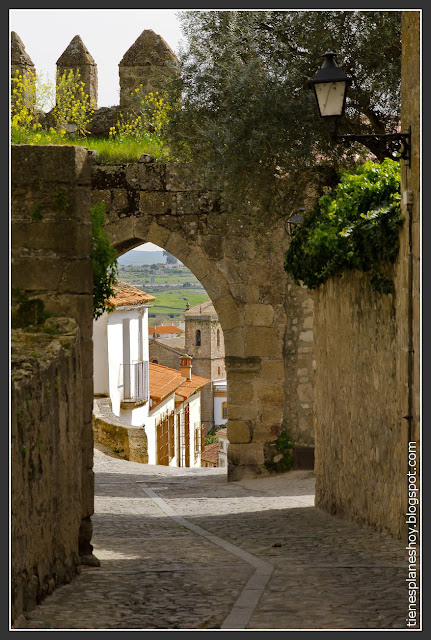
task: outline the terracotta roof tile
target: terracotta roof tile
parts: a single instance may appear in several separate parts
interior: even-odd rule
[[[168,367],[149,362],[149,386],[151,399],[157,402],[175,391],[175,394],[186,399],[196,391],[211,381],[209,380],[192,374],[192,380],[186,380],[179,370],[172,369]]]
[[[137,306],[148,303],[155,300],[155,297],[146,293],[140,289],[122,281],[118,280],[116,285],[113,288],[115,295],[108,300],[117,308],[127,306]]]
[[[148,330],[150,335],[153,335],[155,333],[159,334],[174,333],[179,334],[184,333],[184,330],[178,327],[171,325],[160,325],[162,326],[153,327],[149,327]]]
[[[219,447],[218,443],[213,443],[208,445],[207,444],[201,454],[201,460],[203,460],[214,463],[218,464],[218,455]]]

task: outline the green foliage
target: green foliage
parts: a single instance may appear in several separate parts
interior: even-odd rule
[[[303,283],[310,289],[316,289],[329,278],[341,275],[344,270],[354,269],[369,272],[372,288],[383,293],[393,292],[393,283],[381,272],[385,265],[393,263],[397,257],[399,246],[398,234],[402,218],[400,204],[400,163],[386,158],[381,164],[368,161],[351,173],[344,174],[339,183],[328,195],[322,196],[293,232],[291,243],[286,253],[284,267],[297,284]]]
[[[76,126],[76,134],[84,137],[88,133],[87,128],[94,112],[90,105],[89,97],[84,91],[84,84],[80,79],[80,73],[73,70],[58,76],[56,87],[44,84],[31,72],[23,76],[19,74],[12,78],[11,105],[11,142],[15,144],[64,144],[68,142],[65,126],[72,124]],[[50,127],[48,131],[43,131],[40,120],[42,109],[51,99],[52,95],[56,95],[56,102],[50,114],[56,127]]]
[[[80,73],[71,71],[58,77],[57,88],[40,82],[38,77],[30,73],[25,76],[17,74],[12,80],[11,103],[11,144],[61,144],[80,145],[98,152],[97,161],[102,164],[137,162],[143,153],[152,154],[157,161],[175,160],[164,140],[164,129],[168,120],[168,115],[172,108],[164,96],[157,94],[142,95],[142,86],[136,90],[136,114],[127,118],[121,118],[116,127],[112,128],[108,139],[104,138],[87,137],[89,125],[94,112],[90,104],[89,97],[84,91],[84,84],[80,79]],[[56,104],[49,114],[55,126],[44,130],[40,121],[43,113],[42,108],[49,102],[52,95],[56,95]],[[66,132],[67,125],[76,125],[76,132],[69,136]]]
[[[116,308],[109,302],[109,298],[114,295],[114,287],[117,281],[118,264],[117,263],[117,251],[110,243],[108,235],[104,229],[105,215],[105,205],[102,203],[92,207],[90,211],[92,227],[92,254],[93,276],[93,317],[96,319],[102,315],[105,311],[109,313]]]
[[[140,150],[139,157],[144,151],[141,145],[154,148],[157,152],[158,159],[171,160],[169,149],[164,146],[164,131],[169,119],[169,113],[172,109],[165,95],[158,92],[145,94],[141,84],[133,94],[135,105],[133,113],[129,114],[125,117],[121,115],[119,121],[110,129],[109,138],[111,145],[111,149],[119,148],[126,149],[137,145]]]
[[[15,76],[11,78],[11,125],[10,130],[11,142],[15,144],[23,143],[34,144],[39,144],[41,139],[41,125],[39,121],[39,115],[42,109],[49,100],[49,95],[51,91],[48,85],[42,83],[41,77],[36,77],[34,73],[28,72],[23,75],[17,71]]]
[[[94,111],[91,107],[89,95],[84,92],[85,83],[81,81],[81,76],[78,70],[71,70],[67,73],[57,74],[56,93],[56,103],[52,111],[52,114],[55,120],[57,130],[61,130],[68,124],[74,124],[77,128],[76,134],[85,137],[88,132],[87,128],[91,120]]]
[[[273,473],[281,473],[289,471],[293,468],[294,462],[293,446],[288,433],[286,430],[282,430],[279,436],[275,442],[275,451],[282,455],[281,459],[276,462],[266,462],[265,465],[268,470]]]
[[[305,191],[321,193],[324,185],[333,186],[337,175],[353,168],[357,155],[364,155],[366,148],[360,145],[345,146],[334,142],[333,120],[320,119],[308,81],[322,65],[322,53],[330,49],[338,53],[337,62],[353,80],[348,96],[346,118],[342,125],[342,133],[382,133],[394,130],[394,115],[400,111],[401,12],[391,11],[296,11],[186,10],[179,15],[187,45],[180,55],[182,73],[172,90],[182,93],[182,108],[171,113],[167,129],[171,147],[185,158],[205,166],[215,185],[223,194],[224,206],[234,211],[255,209],[257,213],[273,218],[302,205]],[[370,150],[381,162],[387,154],[374,140]]]
[[[212,444],[218,442],[218,431],[226,427],[226,425],[222,424],[224,425],[214,425],[214,426],[210,428],[208,432],[204,438],[204,441],[206,445]]]

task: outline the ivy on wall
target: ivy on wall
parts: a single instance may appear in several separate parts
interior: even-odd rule
[[[316,289],[330,278],[340,276],[345,270],[357,269],[369,274],[372,288],[382,293],[393,293],[393,282],[384,273],[384,267],[396,260],[399,248],[399,228],[403,220],[400,204],[400,169],[399,162],[386,158],[382,163],[366,162],[351,173],[344,174],[335,188],[318,200],[312,210],[305,214],[302,224],[297,226],[293,232],[290,245],[285,255],[284,270],[290,274],[296,284],[302,283],[310,289]]]
[[[92,227],[92,255],[93,277],[93,317],[96,319],[102,315],[105,311],[109,313],[115,309],[108,299],[115,293],[113,288],[117,281],[118,266],[117,259],[117,251],[110,243],[109,236],[104,228],[105,216],[105,206],[103,202],[92,207],[90,211]]]

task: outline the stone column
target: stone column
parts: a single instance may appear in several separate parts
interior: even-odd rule
[[[68,74],[71,71],[79,71],[81,76],[81,80],[84,84],[84,92],[90,97],[90,104],[93,109],[97,109],[98,89],[97,65],[78,34],[72,40],[61,56],[57,59],[57,76],[61,77],[64,73]]]
[[[91,257],[92,239],[90,213],[90,163],[87,149],[77,146],[48,146],[14,145],[12,151],[12,290],[14,294],[12,304],[23,298],[42,300],[47,312],[74,318],[79,326],[82,370],[83,408],[81,431],[82,469],[77,471],[81,476],[82,523],[80,535],[80,556],[91,556],[91,516],[94,510],[93,436],[92,425],[93,387],[93,349],[92,334],[93,328],[92,305],[93,279]]]

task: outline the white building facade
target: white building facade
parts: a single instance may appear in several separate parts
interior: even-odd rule
[[[214,420],[214,425],[217,426],[227,424],[227,383],[226,378],[222,378],[224,379],[213,380],[212,384],[213,392]]]
[[[110,300],[114,306],[114,311],[104,314],[93,323],[94,379],[94,395],[107,395],[111,400],[113,413],[129,424],[135,426],[142,425],[148,416],[149,408],[149,383],[148,368],[149,360],[148,337],[148,307],[155,298],[130,285],[120,281],[115,288],[115,297]]]
[[[132,286],[119,281],[114,289],[116,296],[110,299],[115,309],[111,312],[104,314],[93,323],[94,362],[94,395],[110,398],[112,413],[126,425],[144,428],[147,437],[148,463],[175,466],[201,466],[201,452],[203,437],[201,421],[201,390],[211,381],[191,374],[191,357],[185,354],[181,357],[179,370],[173,369],[149,362],[148,325],[148,308],[155,298]]]

